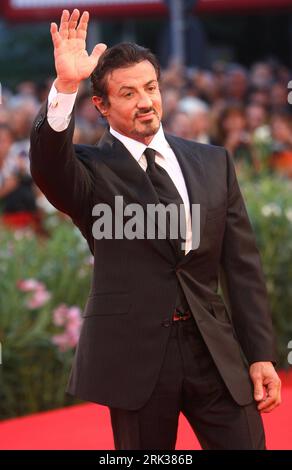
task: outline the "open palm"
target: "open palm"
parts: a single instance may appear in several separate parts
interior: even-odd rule
[[[71,16],[68,10],[63,10],[59,31],[56,23],[51,23],[51,35],[54,46],[55,66],[58,79],[64,82],[73,83],[77,84],[84,79],[88,78],[98,63],[99,58],[106,48],[106,45],[101,43],[96,45],[90,55],[86,52],[86,39],[89,16],[89,12],[83,12],[79,22],[80,12],[75,8]]]

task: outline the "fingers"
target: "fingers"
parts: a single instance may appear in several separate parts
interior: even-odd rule
[[[281,404],[281,398],[278,396],[274,397],[270,397],[268,398],[258,405],[258,410],[261,412],[266,413],[270,412]]]
[[[257,401],[259,401],[263,399],[264,395],[264,391],[262,382],[261,377],[256,376],[256,377],[253,378],[254,384],[254,399]]]
[[[50,30],[53,43],[54,47],[57,48],[61,43],[62,39],[58,31],[58,28],[56,23],[51,23],[51,25]]]
[[[79,10],[78,9],[74,9],[70,17],[70,14],[68,10],[63,10],[60,25],[59,32],[62,39],[75,38],[76,36],[76,28],[80,14]]]
[[[62,39],[67,39],[68,37],[68,24],[70,16],[70,14],[68,10],[63,10],[60,23],[59,32],[60,35]]]
[[[90,57],[95,59],[96,61],[96,63],[103,52],[107,49],[107,48],[106,44],[102,43],[98,43],[94,48],[90,56]]]
[[[80,19],[79,24],[77,28],[76,36],[78,39],[82,39],[84,40],[86,39],[88,23],[89,19],[89,13],[86,11],[84,11]]]
[[[275,407],[279,406],[281,402],[281,381],[279,377],[276,372],[272,363],[268,361],[262,362],[259,361],[252,364],[250,368],[250,375],[254,385],[254,396],[255,400],[259,402],[257,407],[260,412],[268,412],[272,411]]]
[[[79,17],[80,17],[80,13],[78,9],[74,9],[69,20],[68,25],[68,38],[76,38],[76,29]]]
[[[266,413],[271,411],[275,408],[280,405],[281,401],[281,384],[280,380],[276,380],[268,383],[267,388],[267,395],[265,399],[261,401],[261,402],[258,406],[258,410],[262,412],[266,412]]]
[[[51,23],[51,34],[54,46],[57,47],[60,45],[62,40],[76,38],[85,40],[86,38],[88,24],[89,18],[89,14],[86,10],[83,13],[78,24],[80,13],[78,9],[74,9],[71,15],[68,10],[63,10],[61,18],[59,30],[56,23]]]

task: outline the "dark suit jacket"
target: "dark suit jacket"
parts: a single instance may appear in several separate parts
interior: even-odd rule
[[[180,164],[185,180],[191,204],[201,204],[201,241],[199,247],[178,260],[172,240],[161,240],[94,239],[92,233],[93,222],[92,209],[95,204],[103,202],[114,206],[114,196],[122,195],[125,203],[138,202],[143,205],[159,202],[147,175],[123,145],[107,131],[97,146],[71,145],[74,126],[73,117],[68,129],[58,133],[51,129],[46,118],[46,106],[43,106],[35,121],[31,136],[31,172],[36,183],[55,207],[69,215],[87,240],[95,259],[91,287],[84,313],[84,320],[68,387],[69,392],[83,399],[115,407],[133,410],[143,406],[152,393],[160,371],[170,331],[170,322],[175,306],[178,283],[182,287],[200,331],[223,379],[235,401],[242,406],[254,400],[247,366],[256,361],[275,361],[274,341],[265,285],[258,251],[237,180],[232,160],[224,148],[200,144],[171,136],[166,136]],[[224,293],[224,302],[217,292],[220,279]]]

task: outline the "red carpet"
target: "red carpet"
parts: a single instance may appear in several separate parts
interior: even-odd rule
[[[51,450],[109,450],[114,448],[109,416],[107,407],[93,404],[85,404],[9,420],[0,423],[0,450],[26,450],[30,449]],[[282,393],[283,400],[281,406],[271,413],[263,415],[266,432],[268,450],[292,450],[292,373],[287,374],[282,372],[281,377],[283,386]],[[180,419],[176,449],[182,450],[200,449],[199,445],[186,419],[181,414]]]

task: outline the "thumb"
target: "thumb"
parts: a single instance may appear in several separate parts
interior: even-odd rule
[[[262,382],[260,379],[256,379],[254,382],[254,398],[257,402],[258,401],[262,400],[264,396],[264,392]]]
[[[96,45],[92,51],[92,52],[90,56],[92,58],[94,58],[97,63],[99,59],[102,54],[107,48],[106,44],[102,43],[100,43]]]

